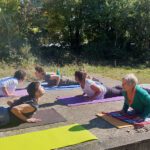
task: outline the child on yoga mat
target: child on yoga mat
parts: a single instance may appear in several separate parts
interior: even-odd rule
[[[49,73],[45,72],[43,68],[38,66],[36,67],[35,68],[35,76],[40,80],[45,80],[43,81],[47,82],[48,86],[61,86],[70,85],[74,85],[78,84],[78,83],[74,81],[60,76],[60,73],[56,72],[58,73]]]
[[[124,77],[123,76],[122,82],[122,86],[124,90],[123,93],[123,95],[125,99],[122,111],[120,112],[124,113],[128,113],[127,112],[130,106],[139,117],[135,118],[138,120],[145,121],[150,120],[150,94],[148,92],[150,91],[147,91],[142,88],[138,85],[137,86],[138,81],[137,77],[133,74],[129,74]]]
[[[83,91],[83,97],[86,94],[87,95],[89,100],[101,99],[114,97],[121,96],[122,96],[122,87],[118,86],[110,88],[105,86],[101,83],[100,82],[96,82],[88,78],[87,79],[87,74],[84,72],[80,71],[76,71],[75,74],[75,79],[80,85]]]
[[[37,111],[38,107],[39,98],[43,95],[45,91],[44,90],[41,86],[39,82],[33,82],[29,84],[27,88],[28,95],[20,98],[21,99],[13,101],[9,101],[6,103],[10,106],[8,107],[0,107],[0,127],[3,126],[10,124],[11,125],[17,125],[24,122],[33,123],[40,121],[40,119],[34,118],[32,118],[33,113]]]
[[[24,81],[26,76],[26,72],[22,70],[19,70],[15,72],[14,77],[7,77],[0,79],[0,96],[14,96],[14,92],[18,84],[24,83],[22,82]]]

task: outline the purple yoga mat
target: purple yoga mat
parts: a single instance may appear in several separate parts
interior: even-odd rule
[[[14,94],[17,96],[19,96],[19,97],[28,95],[27,91],[28,90],[24,89],[19,90],[21,89],[17,90],[16,90]]]
[[[90,104],[102,103],[107,102],[111,102],[124,100],[124,98],[125,97],[121,96],[110,98],[105,99],[95,100],[91,101],[87,100],[87,97],[80,96],[77,96],[73,97],[68,97],[62,98],[58,98],[58,102],[59,101],[64,104],[68,106],[76,106]]]
[[[25,89],[18,89],[20,90],[16,90],[13,94],[15,95],[13,96],[20,97],[28,95],[27,90]],[[0,98],[6,98],[4,97],[8,98],[5,96],[0,96]]]

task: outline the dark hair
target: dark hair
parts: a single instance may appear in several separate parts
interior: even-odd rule
[[[26,72],[23,70],[19,70],[15,72],[14,77],[15,78],[18,80],[24,80],[26,76]]]
[[[86,77],[86,73],[81,71],[76,71],[75,73],[75,77],[76,77],[81,81],[85,79]]]
[[[45,72],[44,69],[42,67],[38,66],[36,66],[35,69],[36,71],[43,74],[44,76]]]
[[[40,82],[33,82],[29,84],[27,88],[27,91],[30,97],[34,98],[35,97],[35,93],[36,93],[40,85]]]

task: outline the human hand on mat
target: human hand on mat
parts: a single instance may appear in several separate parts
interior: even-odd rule
[[[30,118],[26,120],[28,123],[33,123],[40,122],[42,120],[40,119],[34,118]]]
[[[87,95],[86,100],[91,101],[95,100],[94,99],[94,97],[88,97]]]
[[[77,95],[74,97],[82,97],[86,94],[82,94],[81,95]]]
[[[7,101],[7,105],[12,106],[13,102],[14,101]]]
[[[121,109],[120,114],[125,115],[127,114],[122,110]]]

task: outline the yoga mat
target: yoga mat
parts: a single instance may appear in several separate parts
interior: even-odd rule
[[[70,97],[62,98],[58,98],[58,102],[59,101],[68,106],[76,106],[88,104],[94,104],[98,103],[111,102],[119,101],[125,99],[123,98],[125,97],[121,96],[110,98],[105,99],[95,100],[91,101],[87,100],[87,97],[80,96],[76,96],[74,97]]]
[[[17,89],[13,94],[15,95],[13,96],[9,96],[12,97],[17,96],[15,97],[20,97],[28,95],[27,90],[25,89]],[[0,98],[7,98],[7,96],[0,96]]]
[[[126,122],[135,126],[142,126],[150,124],[150,121],[142,121],[136,118],[137,117],[139,116],[133,112],[135,111],[129,111],[128,113],[124,114],[120,113],[120,111],[114,111],[116,112],[111,112],[107,113],[108,115],[120,120]]]
[[[41,84],[44,88],[46,91],[55,90],[67,90],[76,89],[80,88],[80,85],[75,85],[61,86],[54,86],[50,87],[46,84],[48,83],[41,83]]]
[[[17,135],[8,137],[0,138],[0,148],[3,150],[49,150],[56,149],[81,143],[93,140],[96,140],[97,138],[87,130],[78,124],[75,124],[71,125],[55,128],[50,129],[41,131],[28,133],[24,134]]]
[[[19,89],[15,91],[14,95],[15,95],[19,97],[28,95],[27,90],[25,89]]]
[[[105,113],[101,113],[103,112],[99,113],[98,112],[97,116],[102,118],[102,119],[106,121],[114,126],[119,129],[127,127],[132,127],[134,126],[130,124],[117,119],[113,117],[108,115]]]
[[[67,120],[62,117],[56,110],[52,108],[53,109],[48,109],[36,111],[38,112],[34,114],[33,117],[43,120],[41,122],[33,123],[23,123],[18,125],[10,126],[12,125],[5,126],[7,127],[0,128],[0,132],[8,131],[10,130],[14,130],[28,128],[32,127],[45,125],[50,124],[52,124],[60,122],[64,122]]]
[[[148,89],[150,90],[150,84],[139,84],[139,86],[143,88]]]
[[[54,90],[68,90],[80,88],[80,86],[78,85],[70,85],[68,86],[59,86],[49,87],[45,87],[43,88],[47,91]],[[25,89],[17,89],[14,94],[14,95],[19,96],[19,97],[28,95],[27,90]]]

